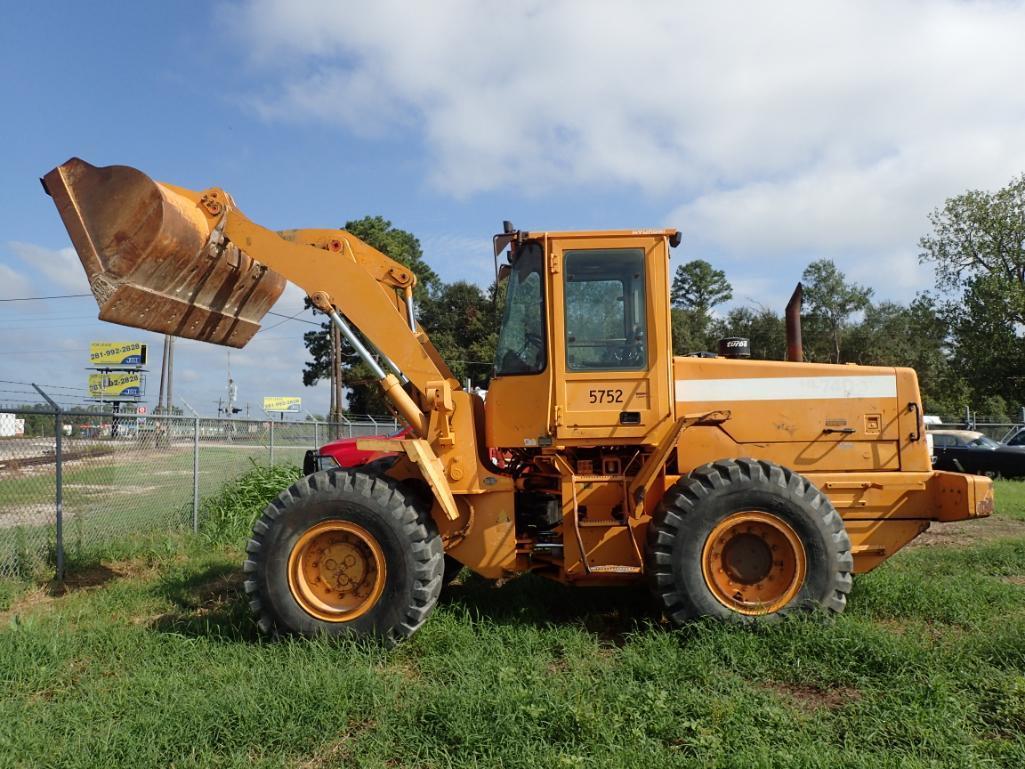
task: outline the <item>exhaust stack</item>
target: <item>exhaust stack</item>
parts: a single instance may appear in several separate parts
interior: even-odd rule
[[[787,347],[786,360],[798,362],[803,361],[803,350],[801,326],[801,313],[803,294],[803,285],[799,282],[786,306],[785,315],[786,341]]]
[[[75,157],[46,174],[41,181],[46,192],[52,197],[82,263],[97,302],[101,320],[232,347],[243,347],[259,329],[259,322],[282,293],[286,280],[252,259],[234,245],[213,242],[209,221],[200,209],[200,195],[159,183],[137,170],[126,166],[95,167]]]

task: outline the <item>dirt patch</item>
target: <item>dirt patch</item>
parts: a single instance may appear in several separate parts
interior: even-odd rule
[[[1010,576],[1006,576],[1002,578],[1004,582],[1015,585],[1025,586],[1025,575],[1012,575]]]
[[[53,602],[54,598],[46,586],[37,586],[22,594],[13,601],[9,609],[0,613],[0,625],[5,625],[17,616],[32,611],[35,607]]]
[[[137,485],[121,486],[110,484],[64,484],[65,490],[76,490],[91,494],[96,493],[119,495],[146,493],[151,492],[159,488],[157,485],[143,486]]]
[[[14,528],[20,526],[31,526],[54,525],[56,516],[54,502],[34,503],[20,504],[14,507],[0,508],[0,530]],[[70,516],[68,511],[64,511],[65,522]]]
[[[135,560],[103,563],[75,568],[67,573],[63,583],[52,582],[47,585],[34,588],[14,601],[8,610],[0,613],[0,625],[15,616],[27,613],[39,606],[49,604],[72,592],[97,589],[117,579],[147,575],[157,568],[143,560]]]
[[[807,685],[772,682],[763,686],[768,690],[787,700],[801,710],[810,711],[822,709],[835,710],[851,703],[860,700],[861,694],[858,690],[850,687],[837,687],[828,689]]]
[[[190,591],[190,597],[195,601],[194,608],[201,610],[207,610],[222,606],[234,598],[242,588],[244,580],[244,574],[240,571],[233,571],[221,575],[197,586]]]
[[[55,586],[53,590],[56,594],[61,595],[77,590],[100,587],[124,575],[118,569],[102,564],[77,569],[66,575],[66,579],[59,587]]]
[[[345,766],[352,765],[354,757],[352,743],[359,736],[374,726],[374,721],[366,720],[352,723],[335,739],[309,756],[295,761],[291,764],[294,769],[320,769],[324,767]]]
[[[927,639],[931,642],[964,638],[966,634],[965,628],[934,622],[924,622],[903,618],[888,617],[875,619],[874,623],[891,633],[902,637],[912,633],[917,640]]]
[[[997,516],[947,523],[932,522],[929,528],[909,544],[909,547],[949,546],[966,547],[1000,539],[1015,538],[1025,538],[1025,521],[1018,521]]]

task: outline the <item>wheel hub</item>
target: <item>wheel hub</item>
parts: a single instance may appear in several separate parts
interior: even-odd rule
[[[744,511],[729,515],[717,524],[707,538],[702,553],[702,571],[707,586],[718,601],[728,608],[741,614],[754,615],[772,613],[784,607],[796,596],[804,582],[807,567],[805,550],[795,531],[780,517],[761,511]]]
[[[290,552],[288,568],[290,591],[304,611],[321,620],[332,622],[350,621],[366,613],[379,599],[385,583],[386,567],[383,553],[377,540],[362,527],[347,521],[326,521],[314,526],[302,535]]]

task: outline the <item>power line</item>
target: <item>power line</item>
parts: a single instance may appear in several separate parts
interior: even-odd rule
[[[42,296],[6,298],[0,299],[0,302],[35,301],[44,300],[75,298],[93,296],[91,293],[82,293],[80,294],[58,295]]]
[[[306,310],[304,309],[292,316],[287,316],[283,314],[272,311],[268,311],[267,315],[271,315],[289,320],[293,320],[315,326],[319,327],[323,324],[320,323],[296,317]],[[269,328],[273,328],[280,324],[278,324]]]
[[[41,387],[56,389],[79,391],[88,391],[88,388],[67,386],[48,384],[40,384]],[[0,380],[0,383],[5,384],[12,384],[26,386],[31,386],[33,383],[13,380]]]
[[[297,316],[305,311],[305,308],[291,316],[285,316],[279,313],[268,312],[268,314],[283,318],[285,319],[271,326],[260,329],[264,332],[274,329],[286,322],[292,320],[300,320]],[[301,320],[302,322],[311,323],[311,321]]]

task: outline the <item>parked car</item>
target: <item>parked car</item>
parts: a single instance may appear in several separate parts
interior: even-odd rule
[[[412,431],[408,426],[392,433],[383,435],[350,437],[336,440],[323,445],[317,450],[308,450],[304,456],[303,473],[308,475],[317,471],[339,467],[347,468],[358,467],[380,458],[390,456],[394,453],[362,450],[357,447],[357,440],[368,438],[389,439],[399,439],[409,436]]]
[[[934,468],[944,470],[982,475],[998,475],[1009,478],[1018,477],[1025,477],[1025,446],[1011,446],[997,442],[980,432],[967,430],[932,430],[934,453]]]
[[[1025,427],[1020,427],[1013,430],[1006,436],[1004,438],[1002,442],[1009,446],[1014,446],[1025,447]]]

